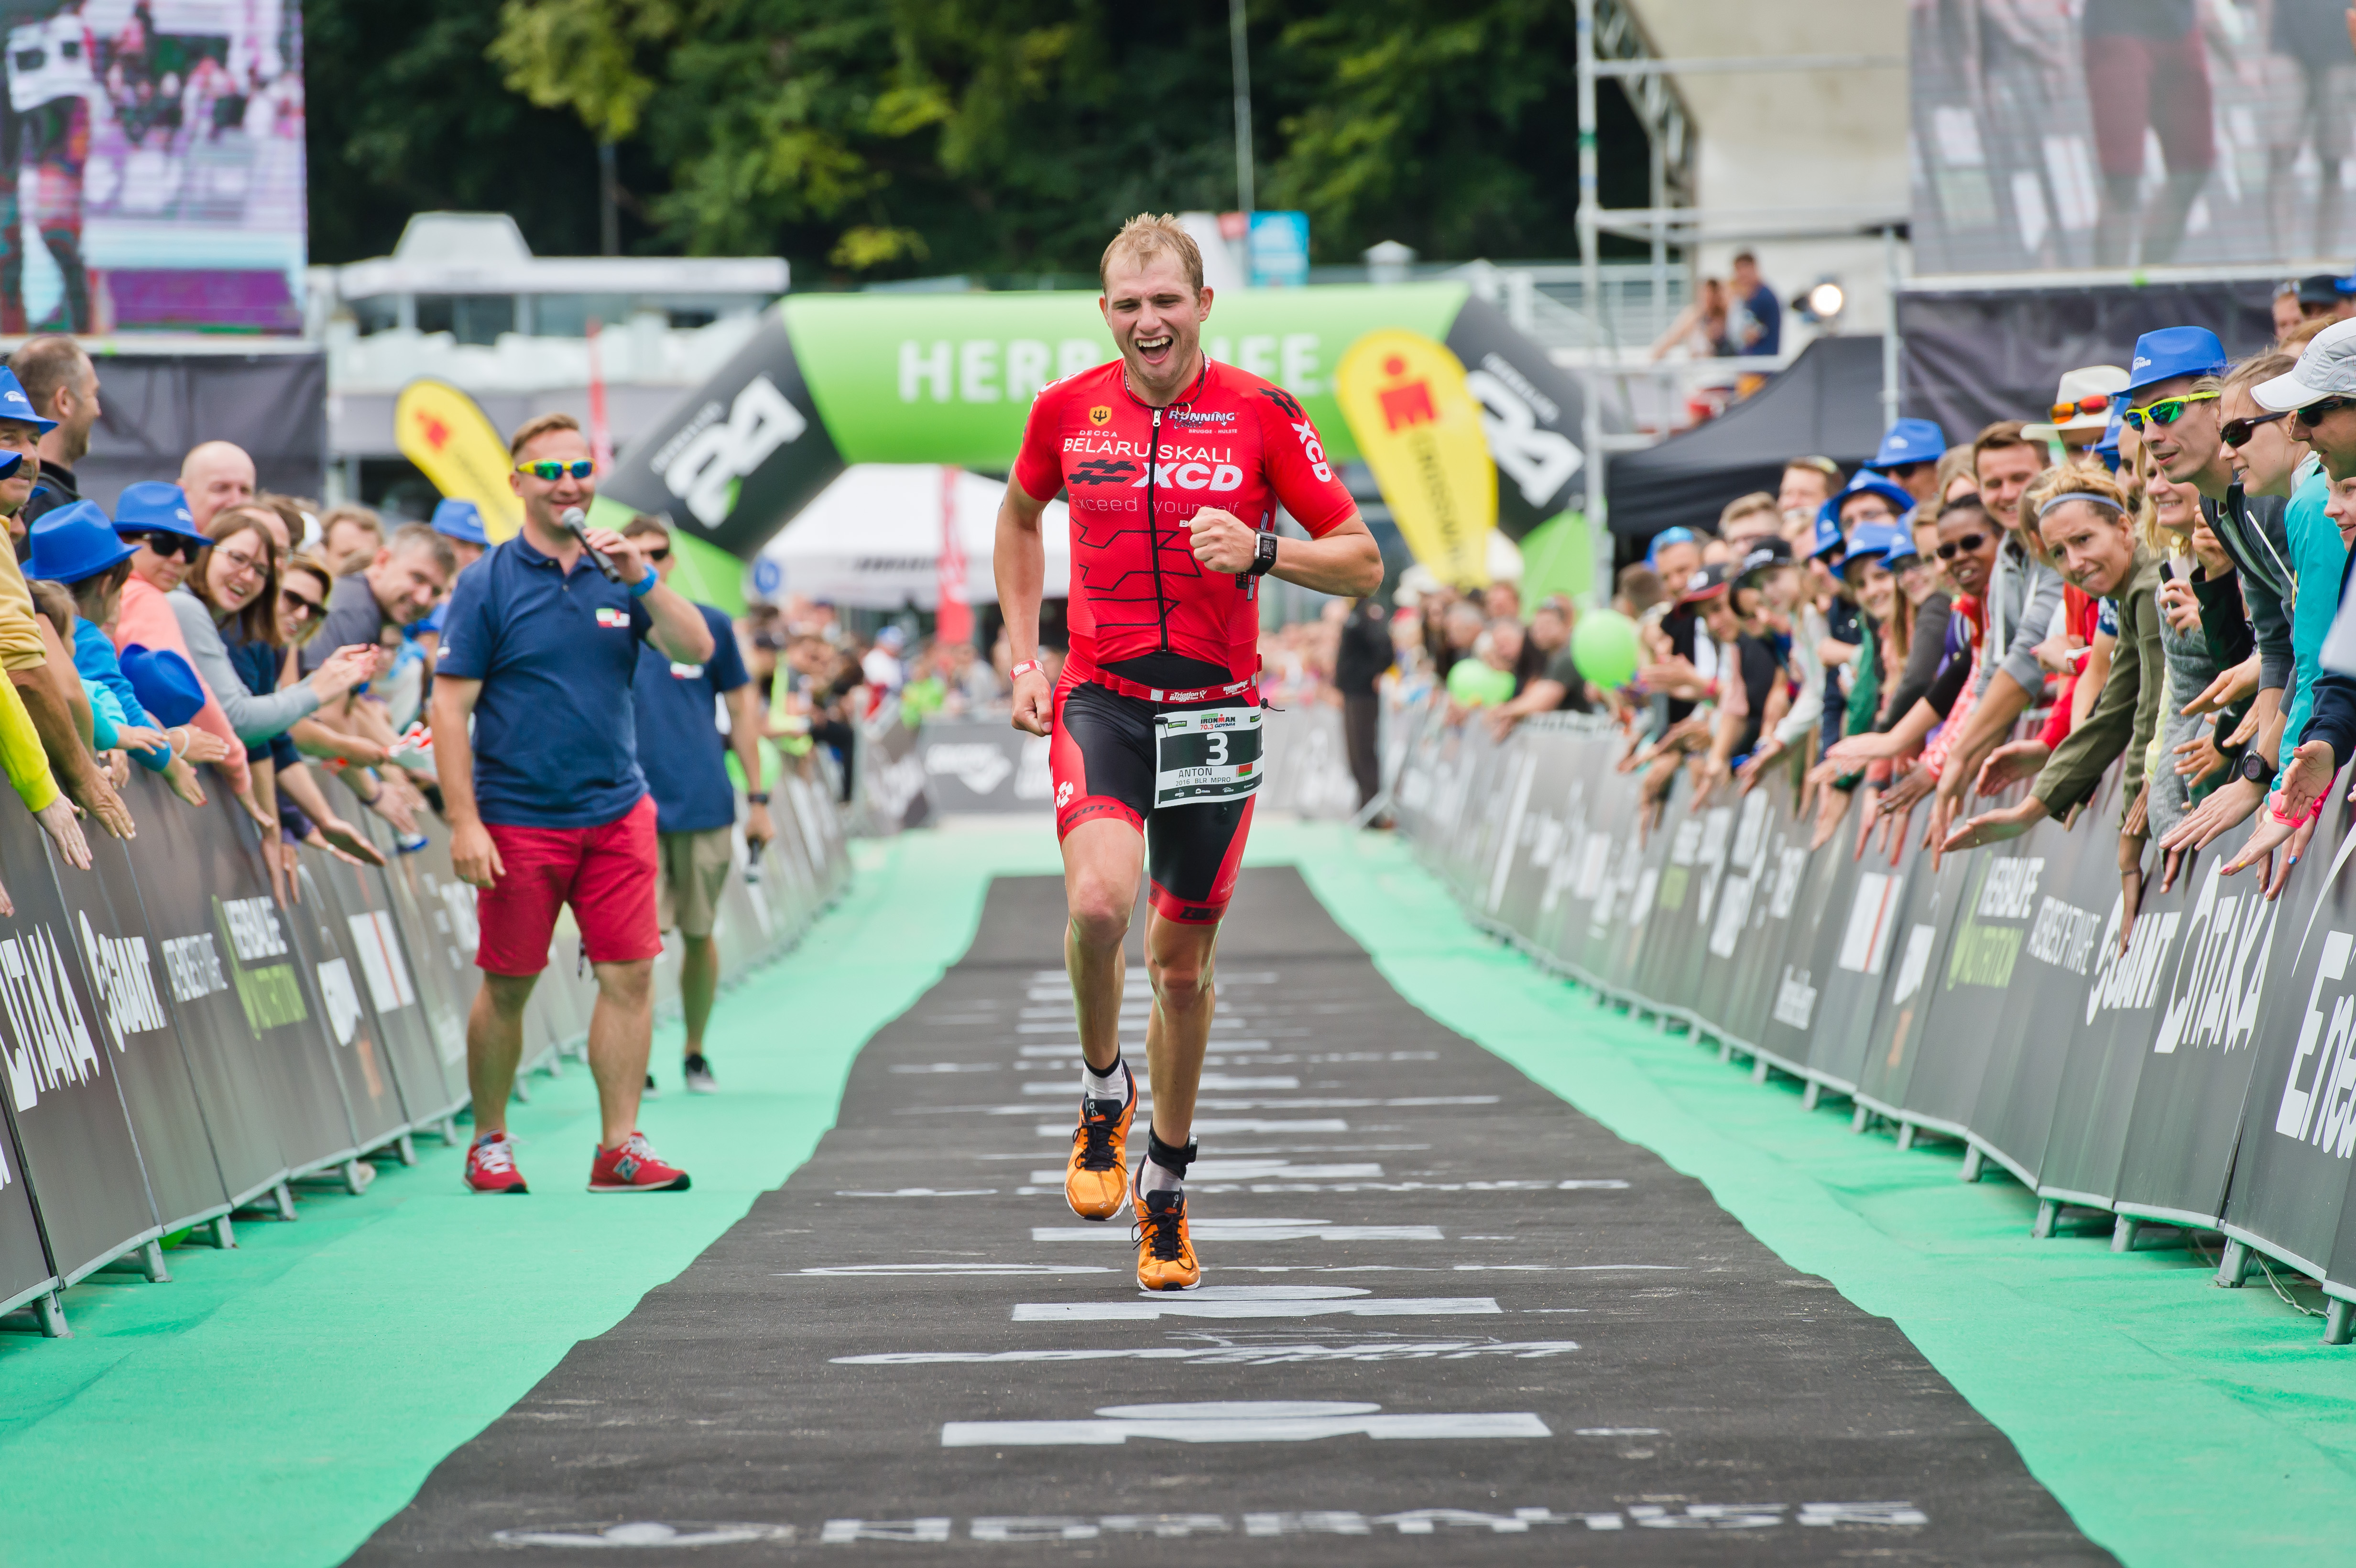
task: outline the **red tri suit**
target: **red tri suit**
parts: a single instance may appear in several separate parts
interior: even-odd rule
[[[1169,714],[1189,713],[1202,729],[1239,726],[1237,744],[1257,759],[1258,580],[1206,569],[1194,558],[1189,521],[1205,507],[1220,508],[1265,531],[1280,506],[1314,538],[1325,538],[1357,511],[1299,400],[1262,378],[1206,359],[1204,370],[1173,404],[1157,411],[1130,394],[1119,359],[1051,384],[1034,399],[1012,477],[1035,500],[1067,491],[1072,566],[1067,617],[1072,648],[1055,693],[1052,753],[1059,837],[1095,816],[1115,816],[1146,830],[1152,900],[1164,917],[1199,923],[1217,920],[1231,896],[1253,797],[1169,800],[1173,779]],[[1230,752],[1215,738],[1193,760],[1224,763]],[[1164,793],[1157,808],[1157,768]]]

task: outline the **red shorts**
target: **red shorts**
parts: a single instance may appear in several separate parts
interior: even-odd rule
[[[658,848],[656,804],[648,795],[628,813],[607,824],[584,828],[555,828],[486,824],[503,869],[493,888],[478,892],[476,910],[480,931],[477,966],[489,973],[512,976],[536,976],[546,967],[559,908],[571,904],[589,958],[594,964],[652,959],[662,951],[657,915]]]

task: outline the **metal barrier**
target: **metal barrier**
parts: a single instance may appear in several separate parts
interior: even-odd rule
[[[1827,1094],[1848,1099],[1856,1128],[1894,1123],[1901,1148],[1929,1134],[1963,1143],[1965,1180],[1998,1165],[2037,1194],[2036,1236],[2051,1236],[2066,1208],[2109,1215],[2113,1251],[2128,1251],[2153,1224],[2225,1238],[2219,1284],[2237,1287],[2257,1259],[2275,1258],[2319,1282],[2328,1300],[2327,1342],[2348,1342],[2356,1301],[2356,814],[2338,794],[2279,901],[2265,901],[2255,875],[2222,879],[2247,827],[2190,859],[2169,891],[2146,891],[2127,940],[2116,855],[2116,773],[2069,827],[2048,820],[2019,839],[1941,859],[1918,849],[1920,814],[1892,848],[1861,846],[1854,809],[1829,844],[1811,852],[1789,770],[1778,769],[1747,796],[1728,784],[1697,802],[1681,776],[1654,825],[1643,822],[1637,777],[1615,768],[1625,742],[1601,723],[1561,717],[1530,721],[1499,744],[1480,725],[1450,726],[1441,702],[1396,717],[1393,790],[1398,826],[1482,924],[1613,1003],[1718,1042],[1721,1055],[1802,1080],[1807,1107]]]
[[[92,833],[93,869],[63,867],[27,813],[0,810],[0,878],[16,910],[0,920],[0,1315],[25,1313],[49,1336],[67,1332],[59,1292],[101,1268],[168,1278],[162,1238],[181,1232],[233,1246],[232,1214],[256,1204],[293,1220],[297,1181],[330,1180],[357,1194],[373,1179],[372,1155],[412,1162],[419,1132],[456,1142],[455,1115],[467,1104],[465,1021],[477,982],[474,891],[453,872],[445,828],[429,821],[422,850],[400,853],[389,827],[347,798],[338,808],[370,832],[391,864],[367,869],[306,847],[297,851],[296,902],[279,903],[253,825],[220,789],[203,808],[187,806],[147,773],[134,769],[128,797],[142,831],[127,845]],[[730,978],[794,943],[849,878],[844,826],[830,791],[788,775],[771,802],[780,837],[766,848],[755,881],[743,833],[714,932]],[[517,1092],[584,1045],[594,983],[583,975],[568,920],[527,1012],[527,1065]]]

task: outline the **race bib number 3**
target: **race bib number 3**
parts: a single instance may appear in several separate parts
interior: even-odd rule
[[[1166,712],[1156,716],[1156,772],[1154,803],[1156,808],[1237,799],[1256,792],[1261,781],[1262,713],[1258,707],[1231,707]]]

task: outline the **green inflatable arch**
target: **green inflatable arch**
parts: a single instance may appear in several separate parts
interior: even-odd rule
[[[1044,384],[1116,357],[1093,292],[914,294],[885,293],[792,295],[773,308],[746,347],[626,453],[598,499],[602,522],[627,509],[669,513],[701,598],[740,609],[742,565],[851,463],[933,463],[1001,473],[1012,466],[1032,396]],[[1583,391],[1541,348],[1460,283],[1234,292],[1219,296],[1203,334],[1207,354],[1280,383],[1304,403],[1333,456],[1347,461],[1358,452],[1332,390],[1332,369],[1359,336],[1379,327],[1402,327],[1444,342],[1467,368],[1499,472],[1499,526],[1517,539],[1558,513],[1584,507],[1587,462],[1580,445]]]

